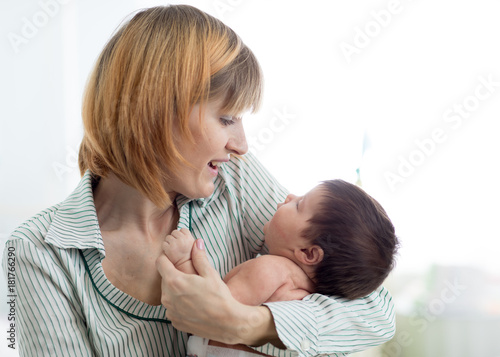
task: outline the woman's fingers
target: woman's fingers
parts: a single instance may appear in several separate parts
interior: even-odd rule
[[[203,239],[197,239],[193,245],[191,256],[192,262],[194,267],[200,276],[210,278],[214,278],[220,281],[220,277],[213,267],[210,263],[207,256]]]
[[[182,283],[183,279],[186,274],[178,270],[166,255],[162,254],[157,258],[156,265],[157,269],[159,273],[162,278],[162,300],[164,295],[163,293],[172,291],[174,289],[182,289]]]

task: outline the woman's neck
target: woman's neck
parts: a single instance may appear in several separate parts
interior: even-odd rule
[[[107,178],[101,178],[99,183],[94,190],[94,200],[101,231],[115,231],[126,230],[140,233],[144,237],[153,237],[164,236],[166,224],[175,219],[177,214],[175,204],[161,209],[135,189],[125,184],[114,175],[110,174]],[[176,195],[172,193],[171,198],[173,203]]]

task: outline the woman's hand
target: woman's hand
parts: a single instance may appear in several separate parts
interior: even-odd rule
[[[192,262],[199,275],[186,274],[176,269],[163,253],[157,260],[157,267],[162,279],[162,294],[161,301],[167,310],[166,315],[176,329],[209,339],[229,344],[261,345],[270,342],[284,348],[278,338],[271,313],[266,306],[248,306],[240,303],[233,298],[228,288],[214,268],[210,264],[205,253],[203,240],[198,239],[193,246],[192,255]]]

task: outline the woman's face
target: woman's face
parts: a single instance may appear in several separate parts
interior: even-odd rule
[[[221,109],[222,101],[211,101],[206,103],[200,113],[200,104],[193,106],[189,119],[189,125],[194,141],[184,140],[178,144],[180,153],[192,166],[184,165],[178,172],[174,173],[175,179],[169,185],[169,189],[182,194],[190,198],[200,198],[210,196],[214,190],[214,180],[218,173],[218,166],[228,161],[230,154],[244,155],[248,150],[248,148],[241,118],[234,116],[230,113],[223,113]]]

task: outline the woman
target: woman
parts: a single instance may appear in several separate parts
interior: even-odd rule
[[[140,11],[114,35],[101,53],[87,86],[83,106],[84,137],[80,148],[79,163],[83,178],[78,187],[65,201],[40,213],[17,229],[9,240],[4,255],[4,269],[9,270],[9,254],[15,254],[17,279],[17,315],[20,355],[103,356],[184,356],[188,333],[231,344],[264,345],[262,351],[273,355],[285,347],[304,355],[353,351],[382,343],[394,334],[394,317],[390,296],[383,288],[363,299],[351,301],[314,294],[301,301],[282,302],[253,307],[240,304],[231,295],[220,278],[235,266],[263,251],[262,228],[287,193],[252,156],[239,157],[248,151],[240,115],[248,110],[256,110],[260,104],[262,80],[259,66],[253,55],[233,31],[219,21],[190,6],[167,6]],[[175,269],[162,253],[162,241],[174,228],[189,228],[195,237],[201,238],[193,248],[192,259],[199,275],[185,275]],[[352,335],[360,336],[353,343]]]

